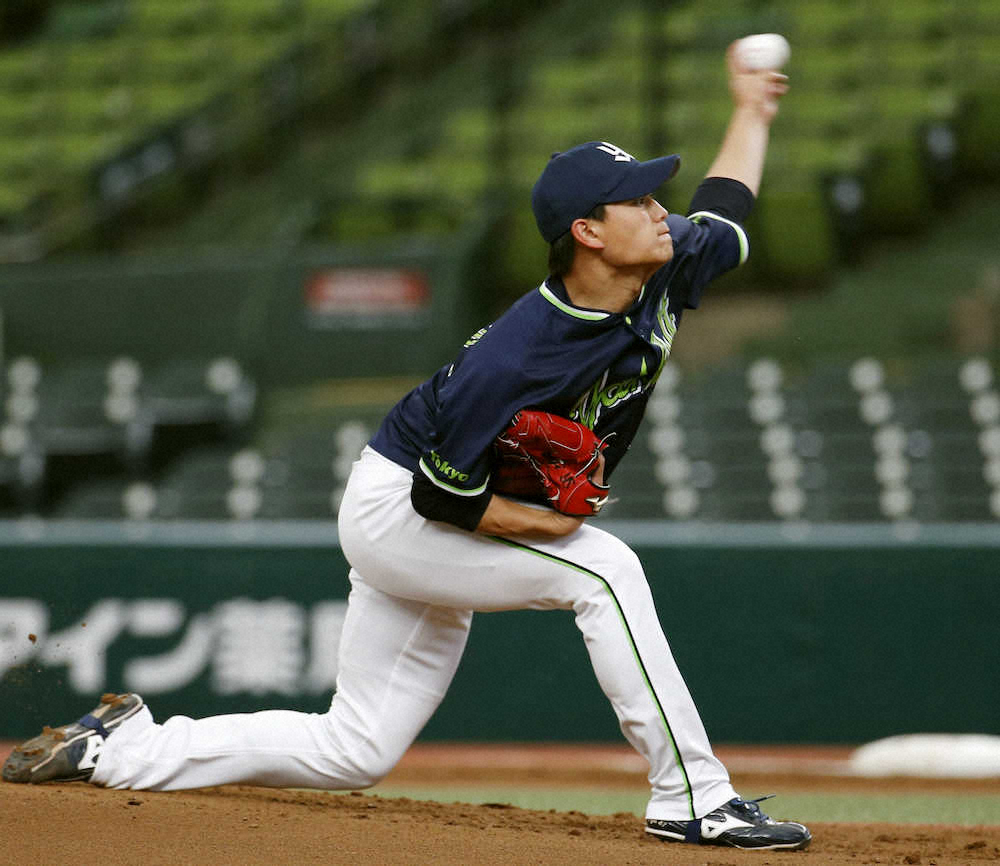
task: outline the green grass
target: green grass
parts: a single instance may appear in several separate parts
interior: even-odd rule
[[[1000,825],[1000,794],[910,793],[888,794],[814,792],[782,794],[764,805],[765,812],[777,818],[822,822],[961,824],[966,825]],[[577,811],[594,815],[624,812],[643,815],[647,796],[642,791],[579,789],[490,787],[472,786],[418,787],[382,785],[369,792],[384,797],[402,797],[443,802],[486,803],[503,803],[534,810]]]

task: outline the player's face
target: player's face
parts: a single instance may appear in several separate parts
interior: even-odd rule
[[[634,200],[605,205],[605,215],[600,231],[604,245],[603,258],[609,263],[619,267],[651,266],[655,269],[669,261],[673,256],[673,243],[666,220],[668,213],[650,194]]]

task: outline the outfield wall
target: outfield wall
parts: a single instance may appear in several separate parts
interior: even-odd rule
[[[901,531],[887,525],[830,525],[797,531],[773,525],[676,525],[602,522],[632,544],[645,562],[661,620],[713,739],[718,742],[861,742],[896,733],[941,731],[1000,733],[1000,643],[997,639],[1000,581],[1000,533],[995,526],[946,525]],[[336,675],[336,648],[348,583],[333,523],[119,525],[96,523],[0,522],[0,737],[21,738],[43,723],[61,723],[86,711],[103,690],[137,690],[144,694],[158,719],[177,713],[194,716],[280,707],[323,712]],[[434,740],[620,740],[616,719],[597,687],[570,613],[521,611],[477,616],[468,649],[450,693],[422,736]]]
[[[0,265],[0,365],[24,354],[36,358],[46,372],[85,360],[128,356],[147,366],[185,358],[203,359],[233,355],[262,386],[291,385],[351,376],[423,376],[451,358],[457,346],[484,323],[477,308],[480,279],[472,278],[490,223],[484,218],[471,221],[464,231],[446,239],[403,237],[377,244],[275,248],[247,254],[232,250],[192,255],[92,256],[26,265]]]

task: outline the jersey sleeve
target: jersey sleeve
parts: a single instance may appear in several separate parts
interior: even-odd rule
[[[674,241],[674,259],[675,277],[671,281],[670,292],[673,303],[684,308],[695,308],[699,306],[704,287],[719,276],[743,264],[749,255],[749,243],[745,230],[740,223],[708,210],[701,210],[684,217],[672,214],[668,218]]]
[[[477,345],[463,353],[439,388],[430,446],[424,450],[418,464],[418,471],[439,490],[457,497],[472,499],[480,496],[486,491],[489,480],[492,460],[491,446],[494,439],[509,423],[531,391],[530,380],[507,368],[502,359],[486,345]]]
[[[413,475],[411,490],[411,503],[416,511],[427,520],[446,522],[468,531],[475,531],[489,504],[492,494],[488,488],[476,496],[461,496],[452,494],[436,486],[428,477],[421,473]]]
[[[689,213],[708,211],[736,222],[742,225],[750,215],[755,203],[755,197],[752,191],[742,182],[731,178],[715,176],[710,176],[701,181],[692,198],[689,208]]]

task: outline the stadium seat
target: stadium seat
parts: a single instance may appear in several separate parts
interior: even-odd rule
[[[237,428],[247,424],[253,413],[256,396],[256,387],[238,361],[231,357],[222,356],[215,358],[174,358],[152,366],[143,381],[140,390],[144,404],[157,424],[176,424],[183,423],[202,424],[208,422]]]
[[[719,94],[719,85],[725,86],[725,70],[722,64],[718,47],[702,50],[694,50],[668,55],[662,67],[663,82],[671,99],[700,103],[702,99],[717,100],[725,98],[725,91]]]
[[[641,519],[655,519],[665,517],[664,494],[667,488],[656,476],[655,469],[658,460],[669,458],[669,454],[657,454],[651,442],[653,431],[660,426],[652,423],[644,435],[637,436],[629,450],[628,457],[619,464],[611,478],[612,490],[611,499],[601,513],[612,519],[630,518]]]
[[[113,478],[83,483],[69,490],[52,508],[52,516],[58,519],[87,520],[137,521],[159,518],[157,493],[153,485],[143,481],[135,481]]]
[[[415,198],[421,196],[430,196],[435,188],[435,175],[428,164],[417,164],[410,162],[384,160],[373,163],[363,169],[358,181],[358,191],[373,198],[384,198],[390,195],[395,195]]]
[[[23,47],[0,49],[0,87],[7,93],[31,94],[46,84],[50,71],[50,55],[44,49],[32,44]]]
[[[30,424],[38,404],[34,401],[37,367],[32,366],[22,371],[25,375],[19,375],[15,365],[4,366],[0,361],[0,516],[24,511],[33,508],[40,500],[44,478],[45,461],[32,434]]]
[[[832,43],[850,44],[862,37],[868,25],[866,4],[857,0],[810,0],[807,9],[791,0],[784,0],[782,5],[788,11],[790,28],[789,37],[797,44],[807,48],[813,44],[828,45]]]
[[[376,0],[301,0],[302,16],[307,26],[328,24],[345,20],[352,16],[372,8],[376,5]]]
[[[922,41],[939,39],[952,33],[961,19],[951,3],[938,0],[906,0],[906,3],[886,4],[879,7],[878,16],[878,26],[884,38],[892,40],[915,40]]]
[[[35,452],[12,456],[2,453],[3,446],[0,442],[0,518],[11,517],[35,511],[41,499],[45,465],[44,458]],[[4,437],[5,431],[0,428],[0,440]]]
[[[79,134],[107,134],[117,126],[118,120],[115,115],[115,97],[119,90],[118,86],[110,87],[90,85],[81,87],[73,86],[61,87],[50,92],[47,105],[50,116],[49,128],[57,136]]]
[[[617,57],[598,57],[582,59],[571,58],[541,66],[536,72],[532,85],[533,96],[538,100],[556,105],[593,102],[595,98],[602,99],[609,89],[627,93],[643,85],[642,70],[634,55],[623,62]]]
[[[665,14],[659,17],[660,31],[657,35],[663,39],[671,55],[690,49],[694,44],[700,32],[703,19],[698,10],[696,4],[686,3],[680,4],[670,10],[670,14]],[[639,25],[644,27],[647,23],[643,16]]]
[[[11,135],[30,134],[38,131],[52,120],[45,98],[27,97],[18,91],[10,90],[0,90],[0,129],[4,130],[5,135]]]
[[[721,484],[716,488],[697,492],[697,508],[696,515],[698,520],[709,522],[764,522],[776,519],[770,503],[770,497],[766,487],[754,486],[744,493],[734,492]]]
[[[224,78],[244,74],[248,71],[259,69],[280,58],[293,43],[293,33],[285,31],[258,33],[235,30],[217,34],[214,39],[216,54],[228,67],[224,72]]]
[[[181,34],[202,33],[214,25],[214,3],[210,0],[133,0],[129,5],[129,25],[140,35],[159,34],[176,35]]]
[[[218,14],[220,26],[225,30],[238,30],[253,34],[281,29],[288,26],[290,14],[294,14],[294,7],[290,7],[286,0],[213,0]]]
[[[0,180],[0,221],[4,221],[15,224],[20,217],[37,199],[38,191],[34,185],[20,185],[9,180]]]
[[[728,363],[682,378],[680,383],[662,382],[647,411],[648,435],[630,449],[631,468],[619,470],[627,486],[622,493],[623,504],[617,513],[633,514],[638,507],[653,508],[644,516],[653,517],[661,513],[672,519],[707,521],[769,521],[779,517],[771,501],[774,488],[768,456],[761,444],[762,409],[756,403],[776,396],[772,388],[758,390],[759,381],[752,379],[753,389],[748,386],[748,368],[744,363]],[[661,488],[658,502],[648,506],[650,478]],[[636,491],[643,491],[642,506],[630,501]]]
[[[47,87],[54,90],[64,87],[71,87],[78,91],[91,87],[99,88],[122,84],[129,81],[136,62],[142,56],[143,47],[116,36],[99,39],[65,43],[50,51]]]
[[[935,432],[965,432],[971,434],[978,430],[970,411],[974,391],[963,386],[962,374],[967,362],[963,360],[935,360],[914,365],[907,379],[897,390],[898,410],[908,426]],[[983,384],[982,391],[987,389],[989,384]],[[987,364],[987,376],[992,374]]]
[[[156,513],[164,519],[196,519],[227,520],[235,518],[253,518],[259,509],[260,497],[257,482],[265,468],[260,457],[253,452],[242,452],[227,445],[193,450],[179,458],[156,487]]]
[[[49,40],[55,42],[89,40],[98,40],[111,36],[117,32],[126,18],[126,7],[123,3],[95,0],[91,2],[66,2],[53,4],[44,26],[44,36]]]
[[[171,85],[203,81],[216,75],[222,67],[224,59],[219,56],[216,38],[212,33],[199,33],[188,37],[166,36],[150,36],[142,41],[142,51],[133,66],[132,82],[137,80],[153,84]]]
[[[364,411],[344,409],[322,423],[272,429],[261,438],[260,449],[267,463],[267,471],[261,480],[262,500],[261,516],[274,519],[331,519],[335,517],[351,467],[379,423],[382,409]]]
[[[446,119],[446,138],[451,148],[460,153],[467,153],[471,155],[481,155],[489,146],[494,132],[492,119],[484,107],[459,108]]]
[[[914,484],[927,493],[919,511],[926,519],[947,520],[991,519],[989,504],[991,489],[984,472],[987,457],[980,445],[981,426],[974,415],[975,400],[979,394],[988,394],[992,389],[993,373],[989,363],[982,359],[930,361],[914,365],[906,381],[896,390],[897,415],[910,434],[908,450],[921,464]]]
[[[5,181],[20,179],[38,180],[37,175],[51,165],[54,154],[53,139],[50,135],[14,136],[3,135],[0,130],[0,177]]]
[[[130,97],[136,114],[145,124],[156,125],[203,107],[218,94],[218,82],[208,79],[204,81],[181,84],[164,80],[153,83],[137,84],[131,88]]]
[[[124,466],[137,471],[144,465],[148,457],[152,434],[151,422],[136,396],[135,385],[125,381],[120,388],[113,381],[117,371],[123,371],[127,380],[134,375],[137,365],[128,359],[98,360],[81,361],[72,365],[44,372],[38,388],[38,413],[31,422],[32,434],[44,456],[84,456],[110,455],[118,458]]]
[[[96,125],[90,131],[67,131],[52,137],[51,142],[50,168],[79,177],[79,173],[92,167],[97,163],[113,156],[130,141],[127,134],[112,127],[103,129]]]

